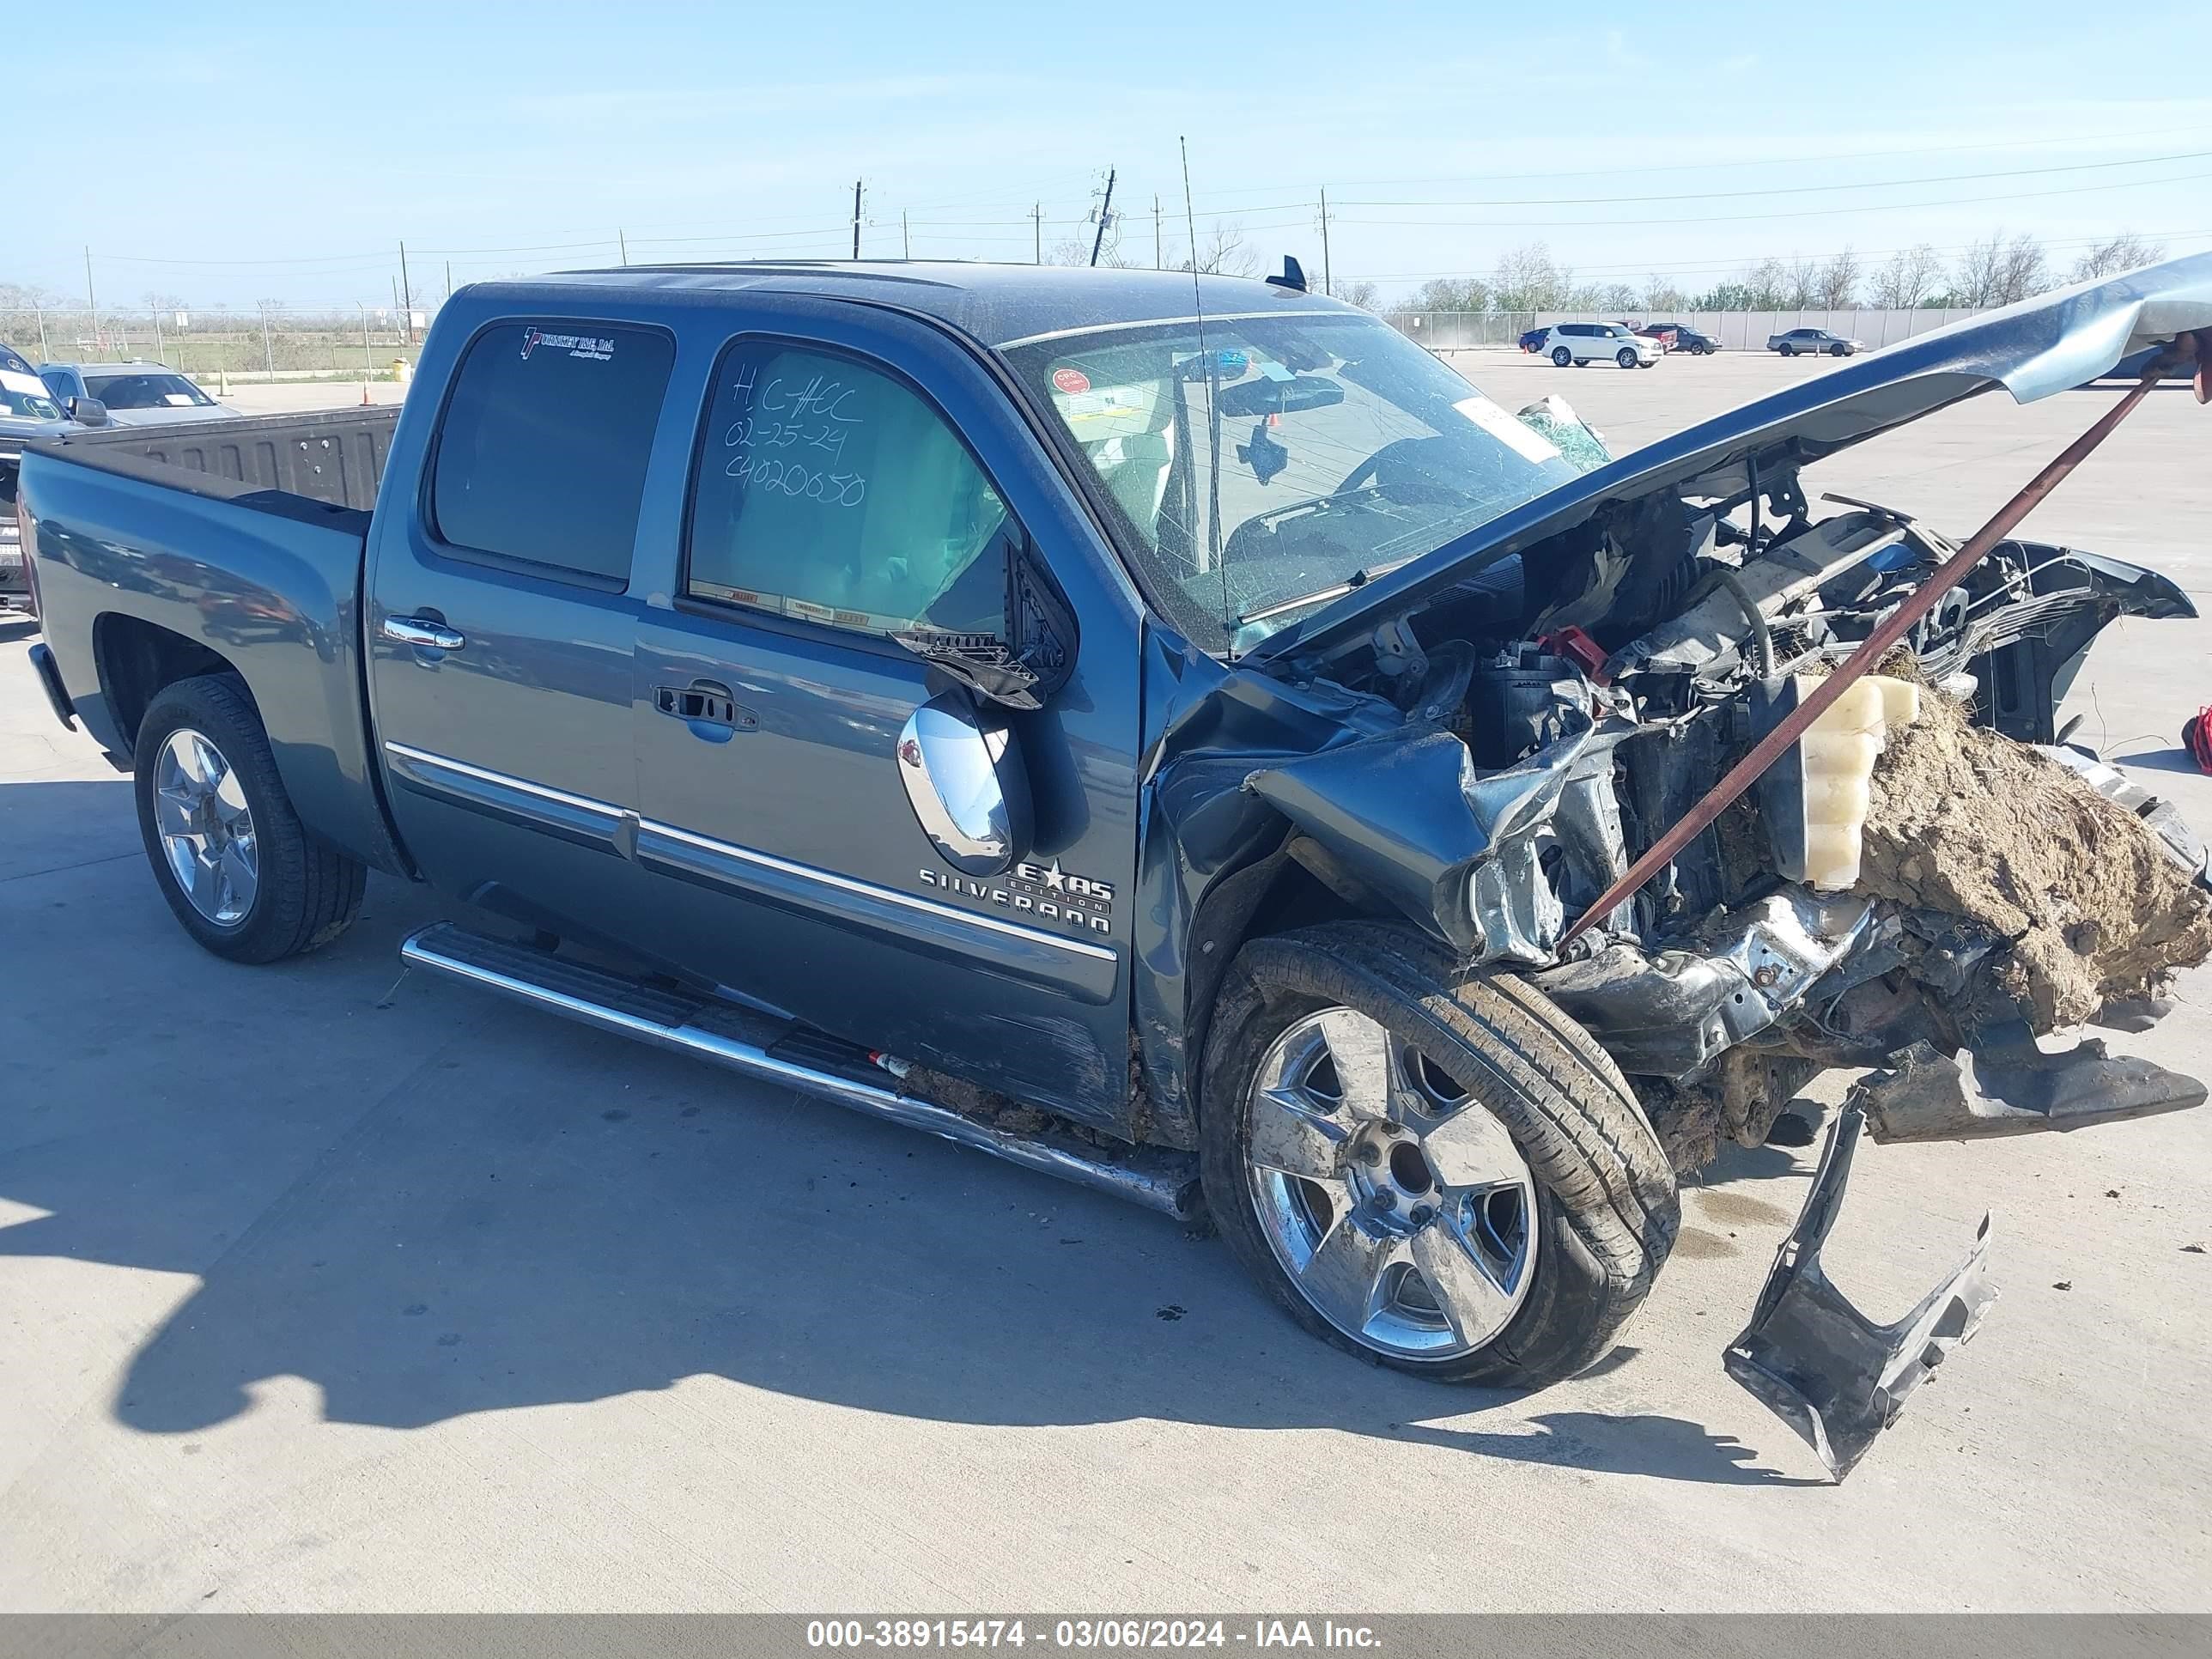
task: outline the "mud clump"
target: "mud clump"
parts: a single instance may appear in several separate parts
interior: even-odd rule
[[[2109,1000],[2150,994],[2175,971],[2212,957],[2212,904],[2146,824],[2056,762],[1990,729],[1972,725],[1958,702],[1923,685],[1919,720],[1891,733],[1874,770],[1859,889],[1909,906],[1962,918],[2011,943],[1992,975],[2039,1032],[2084,1022]]]

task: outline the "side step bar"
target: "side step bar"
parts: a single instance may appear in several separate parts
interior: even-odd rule
[[[1069,1137],[1005,1132],[893,1088],[773,1052],[796,1033],[772,1018],[726,1004],[668,991],[554,955],[529,945],[497,940],[441,921],[416,932],[400,946],[403,961],[610,1032],[710,1061],[751,1078],[779,1084],[906,1127],[915,1128],[1186,1221],[1195,1216],[1200,1203],[1194,1156],[1158,1148],[1139,1148],[1116,1158]]]

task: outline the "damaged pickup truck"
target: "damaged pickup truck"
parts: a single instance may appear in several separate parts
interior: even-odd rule
[[[2170,972],[2212,951],[2204,852],[2172,813],[2054,729],[2055,708],[2094,637],[2118,617],[2193,617],[2173,583],[2106,555],[2004,538],[1939,580],[1961,551],[1901,506],[1808,497],[1807,474],[1837,451],[1984,392],[2040,398],[2212,322],[2212,258],[2085,286],[1910,341],[1615,460],[1559,404],[1511,414],[1376,319],[1277,280],[921,264],[633,269],[467,288],[441,310],[403,413],[265,422],[250,444],[216,432],[88,433],[29,450],[19,507],[48,642],[33,652],[53,704],[131,770],[155,879],[185,928],[217,956],[265,963],[328,942],[355,918],[369,867],[428,884],[454,914],[404,944],[413,965],[1189,1217],[1201,1206],[1274,1299],[1317,1336],[1424,1376],[1539,1385],[1591,1364],[1650,1291],[1677,1232],[1676,1179],[1728,1139],[1754,1145],[1824,1067],[1873,1068],[1833,1127],[1807,1207],[1727,1364],[1844,1474],[1985,1304],[1981,1247],[1905,1322],[1876,1327],[1832,1291],[1818,1261],[1857,1141],[2013,1133],[2197,1103],[2202,1085],[2091,1042],[2047,1054],[2037,1036],[2090,1020],[2140,1030]],[[1717,783],[1771,733],[1778,758],[1705,823]],[[1838,665],[1912,621],[1875,676]]]

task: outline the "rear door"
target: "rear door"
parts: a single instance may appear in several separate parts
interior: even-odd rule
[[[637,876],[627,856],[637,800],[630,702],[639,605],[630,579],[648,463],[674,365],[675,341],[666,331],[582,316],[506,319],[481,328],[462,349],[419,472],[422,493],[414,502],[382,501],[376,514],[368,629],[371,693],[395,820],[420,870],[446,894],[557,933],[620,942],[635,921]],[[416,476],[395,455],[395,477]]]
[[[818,1030],[1085,1119],[1119,1124],[1127,1107],[1129,890],[1134,866],[1140,612],[1122,574],[992,376],[957,343],[924,322],[855,305],[793,301],[714,343],[685,507],[667,553],[667,592],[640,629],[635,692],[641,819],[637,852],[659,927],[686,963]],[[890,637],[918,622],[975,633],[1002,631],[1008,560],[1027,538],[1040,549],[1082,623],[1078,672],[1043,710],[1012,720],[1036,805],[1036,838],[1023,860],[998,878],[963,878],[939,857],[906,797],[897,752],[908,715],[952,684]]]

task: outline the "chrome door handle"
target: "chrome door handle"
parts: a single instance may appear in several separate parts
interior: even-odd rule
[[[444,651],[458,651],[464,647],[466,641],[462,634],[439,623],[416,617],[387,617],[382,621],[380,631],[385,639],[397,643]]]

